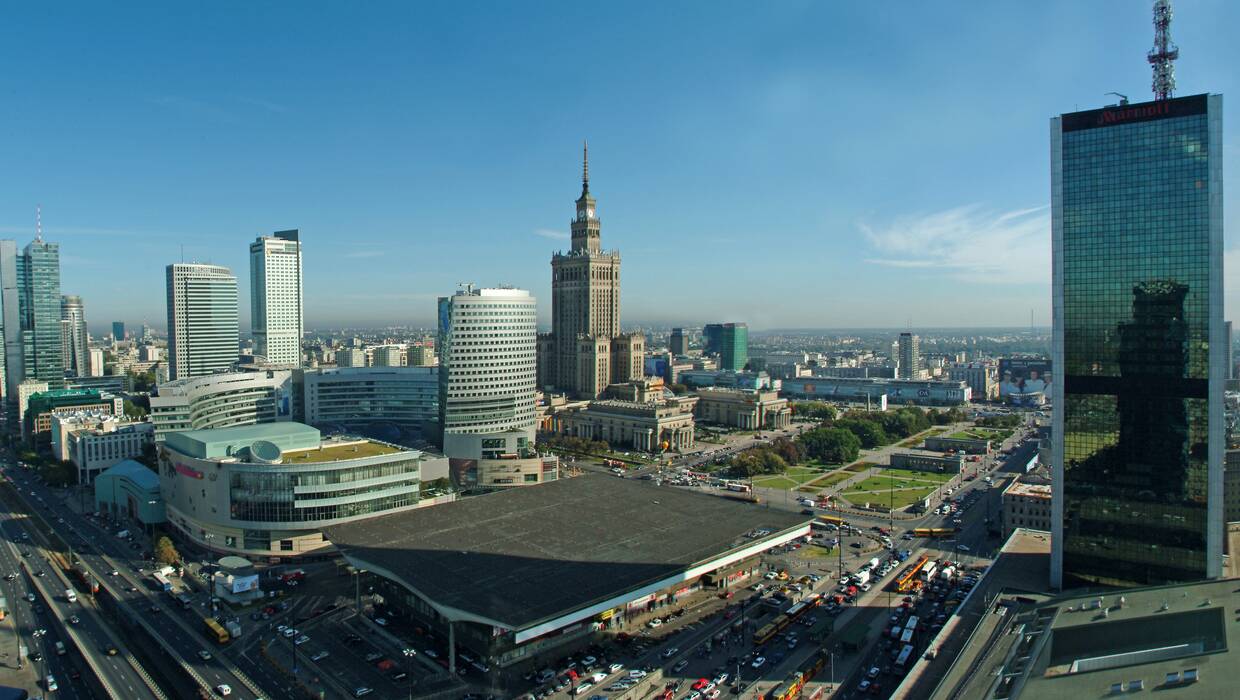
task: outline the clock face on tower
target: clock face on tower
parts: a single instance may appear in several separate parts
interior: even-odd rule
[[[592,218],[594,215],[594,211],[592,208],[588,208],[587,210],[586,208],[586,216]]]

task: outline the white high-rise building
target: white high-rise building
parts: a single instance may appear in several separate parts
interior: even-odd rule
[[[61,338],[64,369],[67,376],[90,376],[89,367],[89,341],[83,303],[78,295],[62,295],[61,300]]]
[[[439,298],[440,401],[440,420],[444,433],[444,451],[449,457],[472,459],[493,457],[512,448],[502,434],[524,442],[522,446],[532,448],[536,421],[536,300],[528,291],[508,288],[478,288],[468,285],[451,296]]]
[[[100,377],[105,375],[105,357],[103,349],[99,348],[90,348],[89,353],[89,361],[88,365],[89,371],[88,375],[94,377]]]
[[[167,266],[167,301],[169,378],[173,380],[228,370],[237,362],[239,353],[239,326],[236,278],[227,267],[194,263],[177,263]]]
[[[298,230],[278,231],[269,237],[260,235],[250,246],[252,325],[255,354],[265,357],[268,363],[276,365],[300,366],[302,357],[300,345],[304,330],[302,268],[301,249]]]
[[[905,379],[921,379],[921,368],[919,348],[919,336],[905,332],[899,335],[898,344],[898,360],[897,377]]]

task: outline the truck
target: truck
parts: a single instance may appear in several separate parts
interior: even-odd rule
[[[879,557],[877,557],[870,559],[867,563],[869,569],[877,569],[881,561]]]
[[[72,604],[77,602],[77,596],[75,591],[71,588],[67,588],[65,591],[65,598],[67,602]]]
[[[853,576],[853,584],[857,586],[863,585],[869,581],[872,573],[868,570],[862,570]]]
[[[937,569],[937,562],[929,562],[922,568],[921,575],[923,581],[931,581]]]
[[[225,623],[225,627],[232,638],[236,638],[240,637],[242,632],[240,624],[234,620],[230,620]]]
[[[951,566],[947,566],[941,570],[939,576],[944,581],[950,581],[956,572],[955,568]]]

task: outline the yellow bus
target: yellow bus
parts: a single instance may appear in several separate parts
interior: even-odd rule
[[[204,622],[209,635],[214,637],[218,643],[222,645],[227,643],[230,639],[229,632],[214,619],[210,618],[204,618]]]
[[[921,538],[946,538],[955,536],[956,530],[952,528],[914,528],[914,536]]]
[[[906,570],[902,575],[898,577],[895,583],[895,590],[900,593],[905,593],[916,589],[921,583],[917,578],[918,573],[922,570],[929,561],[929,557],[923,555],[917,562]]]

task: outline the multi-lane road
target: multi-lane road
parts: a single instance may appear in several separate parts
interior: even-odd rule
[[[90,698],[94,696],[84,675],[94,673],[84,657],[88,656],[101,674],[104,685],[112,693],[134,698],[155,698],[125,645],[102,619],[99,610],[83,595],[76,604],[66,601],[65,590],[70,587],[47,561],[45,550],[34,542],[24,528],[25,517],[6,511],[0,518],[0,568],[6,579],[4,586],[14,627],[31,655],[38,654],[43,660],[33,662],[39,673],[41,689],[47,690],[46,676],[50,674],[55,677],[59,698]],[[80,648],[63,631],[70,626],[82,644]],[[56,642],[65,644],[66,652],[63,656],[56,652]],[[17,642],[12,642],[10,653],[17,654]],[[34,594],[34,603],[27,598]]]
[[[170,653],[174,660],[204,691],[226,685],[231,691],[230,697],[244,700],[265,695],[264,691],[239,669],[226,654],[205,638],[200,615],[195,611],[180,611],[170,596],[152,587],[149,577],[138,573],[151,565],[104,528],[85,518],[63,502],[61,497],[32,479],[20,469],[8,468],[7,473],[23,487],[22,494],[31,510],[36,511],[31,524],[53,529],[73,547],[80,563],[92,574],[133,620],[146,627]],[[210,652],[210,658],[201,658],[200,651]]]

